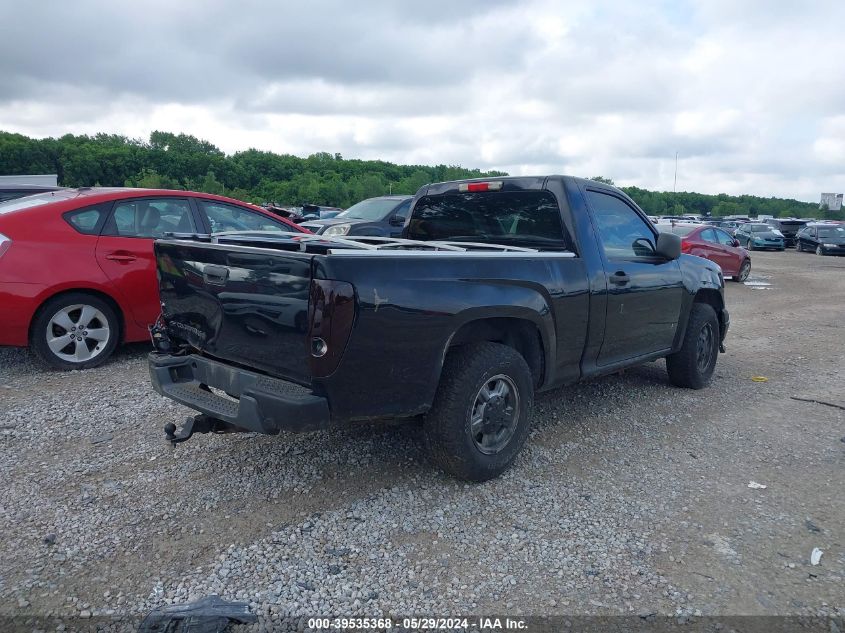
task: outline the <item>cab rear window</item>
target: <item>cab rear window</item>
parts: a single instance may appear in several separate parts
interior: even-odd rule
[[[466,241],[487,242],[539,248],[567,249],[571,246],[563,228],[559,206],[554,195],[547,191],[526,191],[522,192],[476,192],[427,196],[422,197],[414,207],[408,230],[408,238],[417,240]]]

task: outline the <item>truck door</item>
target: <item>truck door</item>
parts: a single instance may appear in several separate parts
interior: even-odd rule
[[[655,252],[656,232],[644,216],[624,199],[610,192],[586,189],[586,196],[601,249],[608,290],[604,339],[596,363],[603,366],[670,349],[676,335],[684,290],[679,263],[675,260],[667,261]]]

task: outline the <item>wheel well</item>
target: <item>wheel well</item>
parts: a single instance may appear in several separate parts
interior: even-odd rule
[[[711,289],[701,289],[696,294],[694,298],[694,303],[705,303],[712,306],[718,317],[724,307],[722,295],[717,290]]]
[[[494,342],[503,344],[513,348],[524,358],[531,371],[535,386],[539,386],[543,382],[545,367],[545,358],[540,331],[534,323],[527,320],[515,318],[488,318],[469,322],[462,325],[452,338],[448,348],[452,348],[472,343],[487,342]]]
[[[94,296],[108,303],[114,310],[119,322],[119,336],[118,341],[121,341],[125,331],[124,315],[118,303],[109,295],[100,291],[88,288],[74,288],[61,291],[47,297],[43,300],[35,312],[29,326],[28,339],[32,341],[32,328],[35,321],[47,302],[67,294],[86,294]]]

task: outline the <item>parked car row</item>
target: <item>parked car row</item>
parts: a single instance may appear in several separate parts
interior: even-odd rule
[[[682,252],[702,257],[719,264],[725,276],[741,282],[747,279],[751,270],[751,257],[749,251],[760,250],[772,250],[783,251],[788,245],[794,245],[798,251],[810,251],[820,255],[845,255],[845,224],[828,222],[804,224],[793,236],[787,237],[780,229],[774,228],[773,222],[792,224],[797,221],[781,220],[769,221],[765,223],[739,223],[734,234],[729,233],[728,227],[680,221],[659,222],[655,225],[659,232],[671,232],[682,238]]]

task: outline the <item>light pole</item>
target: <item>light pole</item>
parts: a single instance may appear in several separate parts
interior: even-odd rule
[[[677,177],[678,156],[678,152],[676,150],[675,161],[675,169],[674,176],[673,189],[673,193],[676,193]]]

